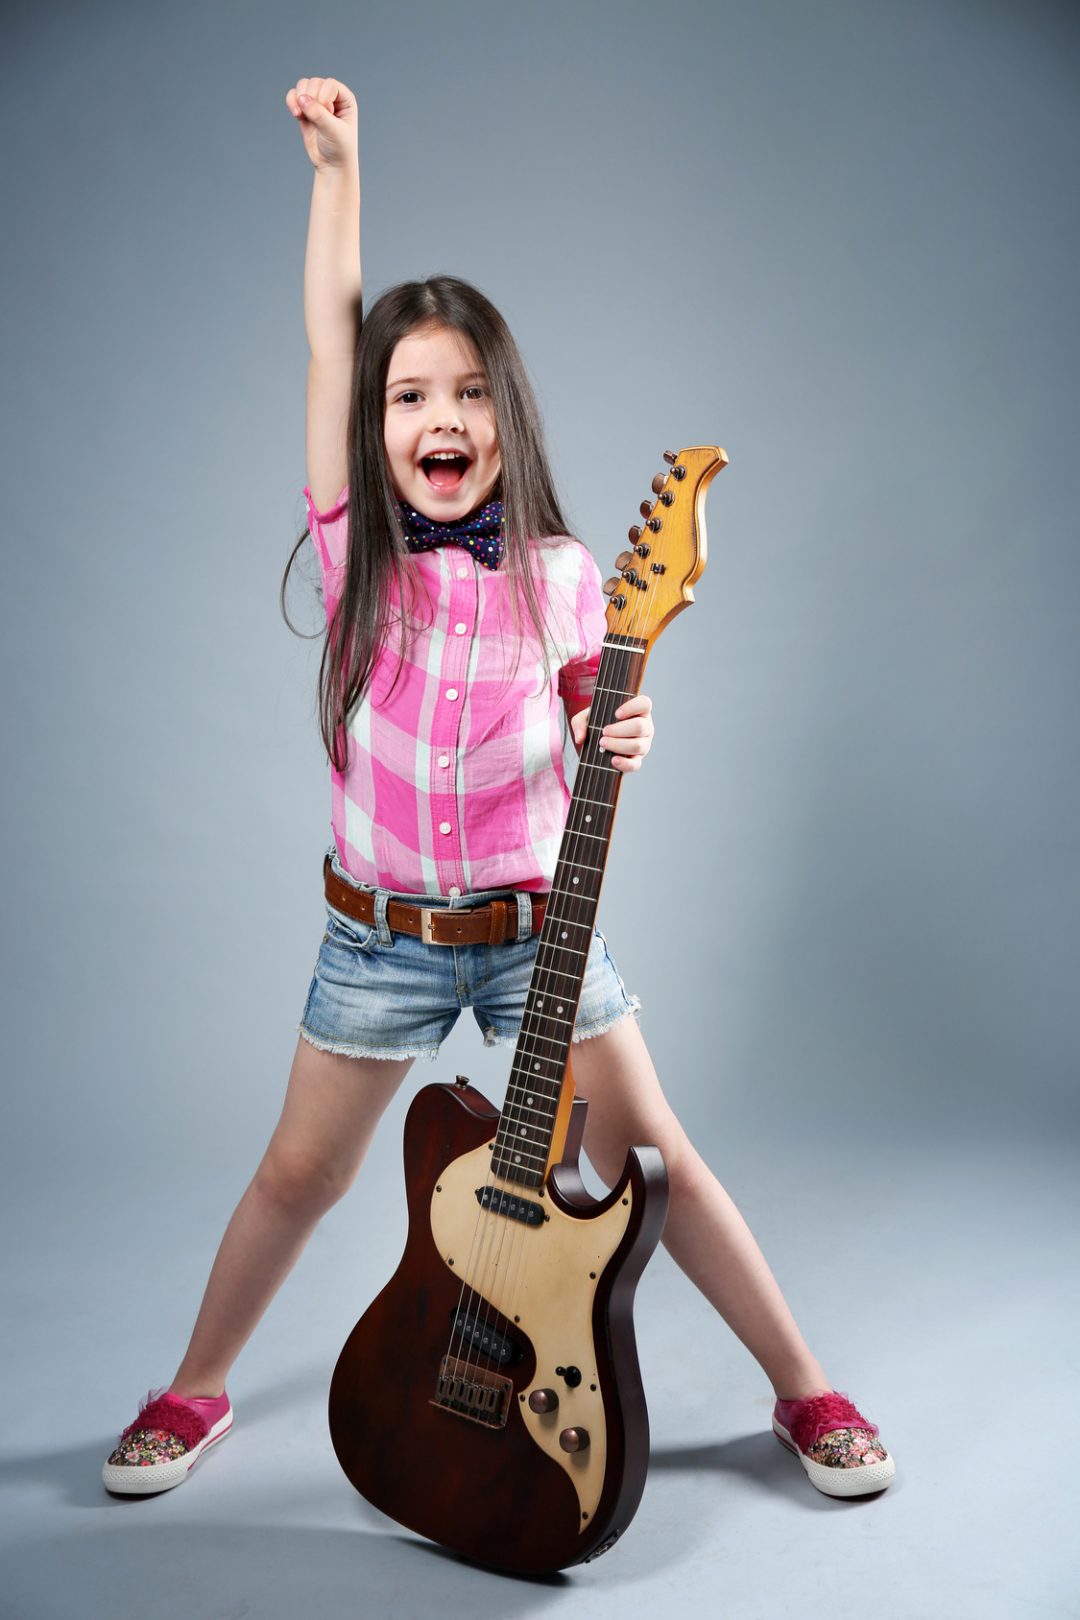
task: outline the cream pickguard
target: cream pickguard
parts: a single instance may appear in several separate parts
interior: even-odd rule
[[[548,1218],[541,1226],[528,1226],[479,1206],[474,1190],[490,1185],[516,1196],[524,1195],[521,1186],[490,1176],[491,1145],[486,1145],[451,1162],[440,1177],[431,1202],[431,1228],[436,1247],[451,1273],[521,1328],[536,1350],[536,1378],[517,1403],[520,1415],[536,1444],[563,1467],[576,1487],[585,1524],[593,1516],[602,1491],[607,1459],[607,1428],[593,1342],[593,1302],[599,1278],[623,1239],[632,1212],[630,1187],[604,1214],[586,1219],[564,1213],[547,1197],[539,1199]],[[554,1413],[535,1413],[527,1402],[534,1389],[555,1389],[560,1402]],[[570,1454],[560,1446],[559,1433],[570,1427],[588,1430],[589,1444],[586,1450]],[[583,1374],[579,1385],[572,1389],[554,1369],[573,1365]]]

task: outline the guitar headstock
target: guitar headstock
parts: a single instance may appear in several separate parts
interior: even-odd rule
[[[607,631],[651,643],[675,614],[694,601],[693,585],[700,576],[706,563],[705,494],[713,478],[729,462],[726,452],[718,447],[700,446],[663,454],[668,468],[652,478],[653,499],[642,502],[640,510],[644,522],[629,529],[632,550],[623,551],[614,561],[619,573],[606,581],[603,588],[608,597]]]

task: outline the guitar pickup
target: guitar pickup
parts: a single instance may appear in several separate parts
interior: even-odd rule
[[[481,1322],[475,1313],[457,1309],[452,1313],[452,1331],[455,1336],[460,1335],[467,1344],[500,1365],[516,1363],[522,1359],[522,1350],[510,1337],[494,1330],[489,1323]]]
[[[487,1186],[475,1189],[475,1194],[481,1207],[531,1226],[541,1226],[548,1218],[542,1206],[533,1201],[525,1199],[496,1187]]]

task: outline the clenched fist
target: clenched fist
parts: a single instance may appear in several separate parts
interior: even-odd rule
[[[307,153],[316,169],[341,167],[357,161],[358,137],[358,108],[352,92],[340,81],[334,78],[306,77],[298,80],[295,87],[286,93],[286,106],[299,123]]]

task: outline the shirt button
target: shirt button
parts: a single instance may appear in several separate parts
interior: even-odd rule
[[[455,885],[450,887],[448,893],[450,897],[459,897],[461,893],[461,888]]]
[[[467,629],[467,624],[460,622],[455,625],[455,633],[459,635],[464,634]]]
[[[452,830],[450,822],[440,822],[440,832],[444,834],[449,834]]]
[[[457,699],[458,695],[458,691],[454,688],[451,688],[446,691],[445,695],[447,699],[452,701]]]
[[[469,571],[467,566],[459,566],[457,570],[458,577],[463,578],[467,576]]]
[[[448,755],[440,755],[438,758],[438,765],[441,767],[446,767],[450,763]]]

